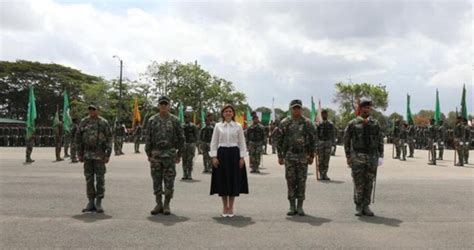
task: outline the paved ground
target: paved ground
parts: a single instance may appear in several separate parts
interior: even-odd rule
[[[389,158],[379,170],[376,202],[372,207],[377,216],[372,218],[354,216],[352,180],[340,147],[336,156],[331,159],[329,175],[334,181],[328,182],[316,182],[313,167],[307,183],[307,199],[305,207],[308,217],[287,217],[286,185],[283,168],[276,164],[276,155],[264,155],[262,175],[249,175],[250,194],[237,198],[234,218],[220,219],[221,201],[217,196],[209,196],[210,175],[201,174],[202,169],[201,156],[195,160],[194,182],[183,182],[177,178],[171,216],[150,216],[149,212],[155,205],[148,165],[143,154],[132,154],[132,144],[125,144],[125,156],[113,157],[108,165],[106,184],[105,214],[82,214],[81,209],[86,205],[85,184],[81,165],[67,162],[53,162],[54,152],[52,148],[35,148],[33,152],[34,164],[24,166],[24,148],[0,148],[0,248],[232,248],[380,248],[435,248],[439,249],[474,248],[474,164],[461,168],[452,166],[453,151],[447,151],[444,156],[451,161],[441,161],[437,167],[426,165],[427,151],[417,151],[416,158],[403,162]],[[385,150],[391,153],[391,146],[387,145]],[[182,172],[179,164],[178,178]]]

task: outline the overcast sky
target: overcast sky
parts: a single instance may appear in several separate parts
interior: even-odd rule
[[[296,98],[302,99],[304,105],[309,106],[311,95],[321,100],[323,106],[338,108],[332,101],[335,93],[334,83],[341,81],[364,82],[386,85],[390,93],[387,114],[394,112],[405,114],[406,92],[412,94],[412,111],[417,112],[421,109],[434,109],[436,88],[440,90],[441,108],[444,113],[460,105],[462,85],[466,84],[468,91],[468,111],[472,113],[473,64],[472,57],[473,22],[471,1],[304,1],[298,2],[230,1],[188,2],[115,0],[99,1],[22,1],[0,0],[1,21],[0,60],[31,60],[46,63],[53,62],[73,67],[86,73],[103,76],[109,79],[117,77],[119,71],[118,62],[112,55],[118,55],[124,60],[124,76],[135,81],[153,59],[160,62],[176,59],[184,63],[196,61],[213,74],[234,82],[236,89],[245,93],[252,107],[264,106],[271,107],[274,96],[275,106],[286,109],[290,100]]]

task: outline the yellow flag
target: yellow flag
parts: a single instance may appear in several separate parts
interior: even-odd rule
[[[134,127],[141,122],[141,117],[138,105],[138,100],[136,96],[134,100],[133,115],[133,120],[132,127]]]

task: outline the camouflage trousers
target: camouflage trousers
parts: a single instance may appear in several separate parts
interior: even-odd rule
[[[288,199],[291,200],[299,199],[300,200],[304,200],[305,198],[306,178],[307,180],[308,167],[306,159],[302,160],[292,158],[292,159],[285,158],[285,177],[287,182],[288,192]],[[304,159],[307,156],[303,156]]]
[[[400,158],[401,152],[400,138],[393,138],[393,145],[395,148],[396,153],[395,158]]]
[[[55,137],[55,151],[56,159],[62,158],[60,156],[61,152],[62,142],[62,138],[60,137]]]
[[[169,198],[173,198],[174,188],[174,182],[176,175],[175,158],[173,157],[159,158],[161,157],[151,157],[150,160],[151,176],[153,181],[153,185],[154,195],[157,196],[164,195]],[[162,188],[164,183],[164,189]]]
[[[249,156],[250,168],[253,170],[258,170],[258,168],[261,163],[261,158],[263,151],[262,145],[258,143],[249,142],[248,148]]]
[[[123,143],[123,139],[125,139],[121,136],[116,136],[114,142],[114,150],[115,154],[119,154],[122,153]]]
[[[321,175],[322,176],[326,175],[328,171],[330,157],[332,149],[332,146],[322,146],[324,147],[320,147],[318,151],[318,157],[319,171]]]
[[[429,157],[430,158],[429,161],[431,163],[436,164],[436,145],[434,145],[435,141],[433,139],[429,139],[428,141]]]
[[[468,141],[464,142],[464,157],[463,157],[464,159],[464,163],[467,164],[468,164],[469,157],[469,153],[470,145]]]
[[[399,139],[397,147],[397,155],[399,156],[398,158],[402,159],[406,159],[407,152],[406,141],[405,139]],[[398,153],[399,152],[401,153]]]
[[[409,156],[413,156],[414,155],[415,143],[413,138],[408,138],[409,155]]]
[[[444,141],[438,141],[438,142],[439,158],[442,159],[443,159],[444,151]]]
[[[458,160],[457,164],[458,163],[464,164],[465,162],[464,155],[465,151],[464,149],[464,145],[461,145],[461,141],[457,139],[455,139],[455,146],[457,153]]]
[[[71,159],[72,161],[76,161],[77,159],[77,152],[76,145],[75,143],[71,143],[70,154],[71,152]]]
[[[210,143],[201,143],[201,147],[203,156],[203,160],[204,170],[205,172],[209,172],[212,170],[211,159],[210,154],[209,156],[210,148]]]
[[[33,137],[30,139],[26,140],[26,160],[31,159],[31,154],[33,149],[34,143],[34,139]]]
[[[68,155],[68,151],[70,146],[71,146],[71,139],[72,139],[70,134],[65,134],[64,137],[63,142],[64,150],[64,154],[67,155]]]
[[[196,148],[196,144],[194,143],[185,143],[183,151],[183,164],[182,162],[183,169],[183,176],[186,177],[191,177],[191,175],[193,168],[193,161],[195,154]]]
[[[101,160],[84,160],[84,174],[86,182],[87,197],[91,199],[98,198],[104,198],[105,188],[105,178],[106,168],[105,163]]]
[[[134,137],[134,147],[135,153],[139,153],[140,139],[140,137],[136,137],[138,136]]]
[[[354,203],[357,205],[369,205],[371,201],[371,196],[373,187],[373,183],[376,177],[376,173],[377,169],[378,159],[377,155],[371,155],[360,153],[355,153],[351,155],[352,163],[351,167],[352,171],[352,175],[354,186]]]

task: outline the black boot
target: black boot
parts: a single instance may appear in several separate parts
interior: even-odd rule
[[[294,200],[289,200],[290,206],[289,211],[287,213],[288,216],[292,216],[296,215],[297,211],[296,210],[296,201]]]
[[[31,163],[35,161],[34,160],[30,158],[27,158],[25,162],[27,163]]]
[[[89,201],[85,208],[82,211],[83,213],[88,212],[92,212],[96,211],[96,208],[94,202],[94,198],[89,198]]]
[[[303,209],[303,201],[305,200],[298,199],[297,206],[297,212],[299,216],[305,216],[305,213]]]
[[[368,205],[366,205],[365,207],[364,205],[363,211],[362,211],[364,215],[368,216],[372,216],[370,217],[374,216],[374,213],[373,213]]]
[[[363,209],[361,205],[356,205],[356,211],[355,216],[362,216],[363,214]]]
[[[153,215],[156,215],[160,213],[163,213],[163,208],[162,197],[161,195],[157,195],[156,198],[156,205],[154,209],[150,212],[152,216]]]
[[[163,210],[163,214],[165,215],[169,215],[171,214],[170,207],[170,203],[171,197],[165,197],[164,205]]]
[[[96,201],[96,212],[99,213],[104,213],[104,210],[101,205],[102,198],[97,198]]]

